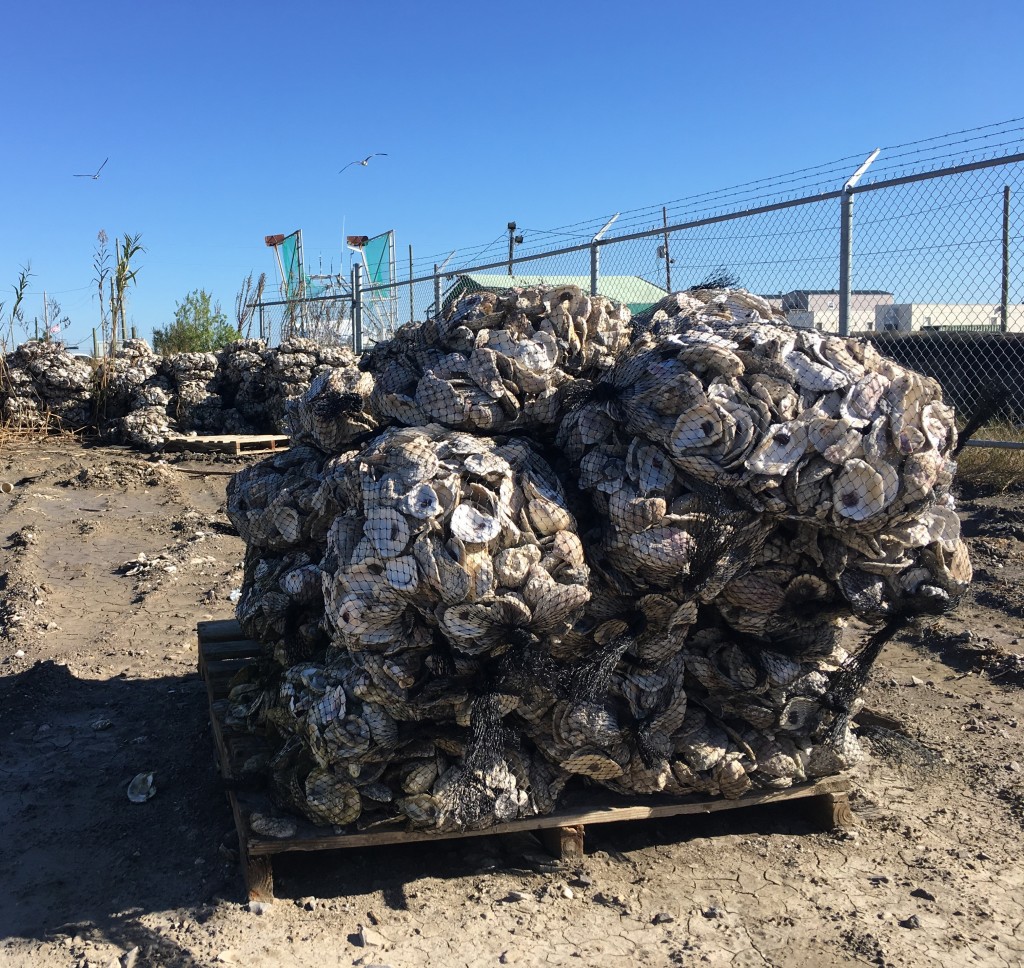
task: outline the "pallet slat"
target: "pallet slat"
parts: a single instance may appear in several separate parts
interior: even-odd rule
[[[200,621],[197,626],[199,640],[206,645],[227,640],[239,640],[243,638],[243,633],[236,618],[231,619]]]
[[[272,855],[287,852],[347,849],[404,843],[445,840],[533,831],[554,855],[568,862],[582,859],[586,825],[714,813],[781,802],[800,801],[827,830],[856,823],[849,805],[850,780],[844,776],[833,776],[790,789],[753,792],[733,800],[695,796],[682,798],[644,797],[629,798],[610,794],[588,794],[586,804],[568,805],[553,813],[491,826],[480,830],[436,831],[383,826],[364,831],[338,832],[297,819],[295,835],[278,840],[253,834],[248,819],[255,812],[272,815],[273,807],[267,795],[226,789],[239,837],[240,858],[250,900],[273,899]],[[214,741],[223,778],[232,782],[246,759],[268,748],[259,737],[225,726],[219,714],[231,677],[263,650],[259,643],[242,638],[237,621],[199,622],[199,670],[206,683]]]
[[[236,456],[251,453],[272,453],[288,449],[290,445],[289,436],[281,434],[258,434],[254,435],[202,435],[174,438],[165,445],[164,449],[170,451],[186,450],[190,451],[227,453]]]
[[[558,857],[567,840],[582,844],[583,832],[587,825],[707,814],[774,803],[844,795],[850,790],[850,780],[842,776],[824,778],[814,783],[783,790],[747,794],[734,800],[701,798],[663,799],[668,802],[617,805],[613,802],[602,803],[600,796],[590,799],[586,807],[567,808],[552,813],[494,825],[478,830],[439,831],[433,830],[381,829],[365,832],[329,834],[309,823],[298,821],[296,834],[286,839],[271,839],[248,832],[248,849],[251,854],[261,856],[294,851],[332,850],[538,831],[564,831],[547,838],[560,849],[551,851]],[[269,802],[258,796],[238,794],[244,812],[263,812],[269,808]]]

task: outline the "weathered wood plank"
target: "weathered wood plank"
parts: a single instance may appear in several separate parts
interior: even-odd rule
[[[332,834],[311,824],[299,821],[296,836],[275,841],[250,836],[249,849],[252,854],[270,854],[298,850],[340,849],[388,844],[452,839],[592,824],[663,818],[673,816],[706,814],[773,803],[801,800],[834,793],[845,793],[851,786],[847,777],[826,777],[814,783],[783,790],[748,794],[737,799],[695,799],[676,800],[665,798],[666,802],[645,802],[627,805],[592,803],[585,807],[565,809],[548,814],[495,825],[479,830],[438,831],[389,828],[360,832]],[[242,801],[242,808],[258,809],[258,805]]]
[[[226,640],[235,640],[244,638],[241,628],[236,618],[201,621],[197,624],[198,637],[202,646]]]
[[[215,660],[240,659],[256,658],[261,654],[262,650],[259,644],[249,639],[240,638],[215,642],[209,642],[205,645],[203,656],[207,664]]]

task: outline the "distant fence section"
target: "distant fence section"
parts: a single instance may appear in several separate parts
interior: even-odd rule
[[[1024,317],[1019,266],[1024,235],[1024,152],[891,177],[873,176],[867,162],[838,187],[723,212],[662,213],[662,224],[617,233],[614,221],[582,242],[566,232],[566,245],[526,251],[510,222],[508,257],[456,267],[445,261],[387,285],[366,286],[356,265],[345,295],[260,303],[260,335],[273,343],[294,335],[361,348],[388,336],[402,323],[437,315],[464,292],[544,283],[573,285],[627,303],[636,314],[669,292],[723,279],[765,296],[785,311],[792,325],[871,339],[886,353],[939,380],[965,419],[991,392],[1008,391],[983,434],[993,446],[1024,443]]]

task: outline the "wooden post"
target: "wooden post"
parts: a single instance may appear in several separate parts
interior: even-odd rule
[[[99,359],[98,347],[97,332],[95,328],[92,328],[92,336],[93,358],[95,360]]]
[[[812,798],[808,798],[808,806],[823,830],[832,830],[849,828],[856,826],[857,822],[850,805],[848,792],[828,792]]]
[[[579,824],[542,829],[537,832],[546,849],[557,859],[566,863],[577,863],[583,860],[584,854],[584,825]]]

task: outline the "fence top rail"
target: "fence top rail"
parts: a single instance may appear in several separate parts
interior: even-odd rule
[[[757,207],[644,230],[603,239],[515,257],[511,261],[512,265],[532,263],[539,260],[650,237],[661,237],[665,234],[743,218],[841,197],[843,190],[835,190],[815,195],[763,205]],[[498,261],[472,266],[454,268],[450,271],[442,273],[446,277],[482,272],[491,269],[508,267],[511,263],[507,257]],[[435,277],[432,273],[410,279],[400,280],[393,283],[362,287],[362,292],[386,291],[396,287],[431,281]]]
[[[341,294],[322,296],[301,296],[290,299],[265,301],[263,300],[255,304],[258,306],[266,307],[275,306],[286,306],[314,302],[320,302],[346,300],[351,301],[352,297],[352,293],[341,293]]]
[[[846,194],[860,194],[915,182],[929,180],[977,170],[1010,165],[1024,161],[1024,152],[990,159],[887,179],[880,181],[767,204],[741,210],[643,230],[530,254],[471,266],[459,267],[443,274],[448,277],[535,262],[544,259],[591,250],[595,248],[676,232],[821,202],[842,197]],[[436,277],[433,273],[387,283],[361,286],[361,291],[366,294],[392,291],[397,288],[431,281]],[[261,302],[263,306],[289,305],[299,302],[325,301],[352,298],[350,293],[336,295]]]
[[[929,180],[977,170],[1010,165],[1024,161],[1024,152],[1010,155],[924,172],[887,179],[872,183],[855,186],[848,191],[852,194],[858,194],[915,182]]]

